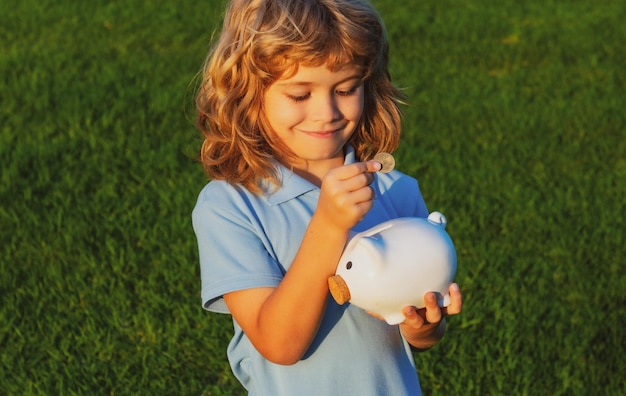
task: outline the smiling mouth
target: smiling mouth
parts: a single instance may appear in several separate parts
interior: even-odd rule
[[[302,130],[301,132],[307,135],[314,137],[320,138],[324,138],[332,136],[338,133],[343,130],[344,127],[334,129],[330,130],[310,131]]]
[[[303,132],[307,135],[318,138],[323,138],[332,136],[337,132],[335,131],[330,131],[326,132]]]

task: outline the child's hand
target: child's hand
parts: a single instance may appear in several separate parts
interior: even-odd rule
[[[450,303],[447,307],[439,307],[436,294],[432,292],[426,293],[424,297],[425,308],[417,309],[414,307],[405,307],[403,310],[406,320],[402,323],[413,328],[420,328],[430,324],[437,324],[447,315],[452,315],[460,313],[462,308],[462,297],[458,284],[454,283],[449,287]]]
[[[380,171],[381,163],[374,161],[359,162],[335,168],[328,172],[322,181],[320,196],[316,212],[317,216],[322,216],[328,223],[344,230],[348,230],[358,223],[372,207],[375,196],[375,191],[370,185],[374,179],[374,172]]]
[[[426,307],[419,309],[409,306],[402,309],[406,319],[400,326],[400,329],[403,335],[411,345],[419,349],[426,349],[431,347],[437,343],[443,336],[445,332],[445,316],[459,314],[462,309],[462,294],[457,284],[453,283],[449,288],[450,302],[449,306],[442,308],[438,306],[436,293],[428,292],[424,297]]]

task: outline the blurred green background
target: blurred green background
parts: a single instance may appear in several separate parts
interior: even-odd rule
[[[193,99],[199,70],[222,15],[224,1],[212,0],[201,2],[4,0],[0,5],[0,340],[0,395],[236,395],[244,393],[231,374],[224,354],[231,330],[230,317],[201,311],[197,252],[189,214],[206,179],[196,159],[201,137],[194,127]],[[373,0],[389,28],[392,78],[408,95],[402,145],[396,154],[397,168],[418,178],[429,208],[446,214],[459,257],[458,281],[464,292],[464,313],[449,320],[449,332],[438,346],[415,357],[425,395],[626,395],[624,347],[626,319],[624,220],[626,189],[626,2],[605,0],[489,1],[415,1]]]

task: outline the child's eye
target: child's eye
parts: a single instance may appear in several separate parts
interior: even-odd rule
[[[337,95],[342,96],[350,96],[356,93],[361,84],[359,84],[347,90],[337,90],[336,93]]]
[[[311,93],[308,93],[304,95],[287,95],[287,97],[291,100],[295,102],[301,102],[309,98],[310,94]]]

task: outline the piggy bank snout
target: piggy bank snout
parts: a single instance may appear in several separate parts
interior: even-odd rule
[[[343,278],[339,275],[336,275],[329,277],[328,282],[330,292],[333,298],[339,305],[343,305],[351,299],[350,291],[346,283]]]

